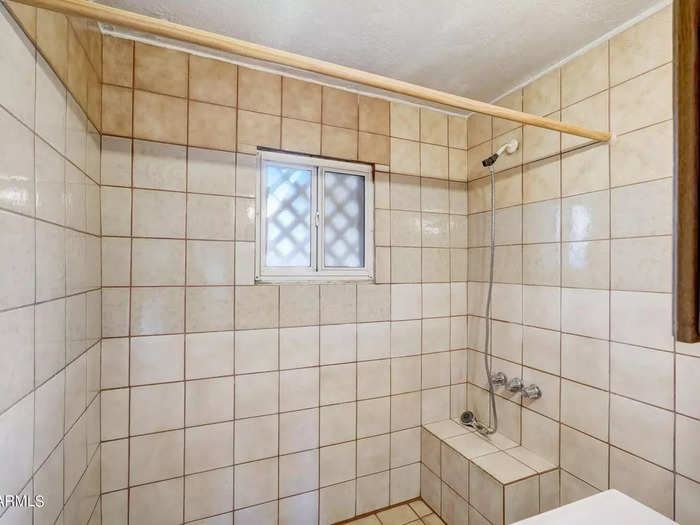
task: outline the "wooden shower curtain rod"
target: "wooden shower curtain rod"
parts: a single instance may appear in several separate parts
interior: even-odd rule
[[[103,5],[84,0],[14,0],[20,3],[59,12],[67,15],[83,17],[156,35],[257,59],[317,73],[461,109],[489,115],[495,117],[604,142],[611,140],[611,132],[593,130],[506,108],[379,75],[225,36]]]

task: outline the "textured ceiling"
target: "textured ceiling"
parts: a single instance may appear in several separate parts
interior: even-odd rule
[[[659,0],[219,0],[98,0],[103,3],[226,35],[372,72],[461,95],[489,101],[508,91],[657,4]]]

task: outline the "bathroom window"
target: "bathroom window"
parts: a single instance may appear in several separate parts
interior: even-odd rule
[[[371,165],[269,151],[260,151],[259,158],[256,221],[256,281],[348,280],[371,279],[373,275],[373,190]]]

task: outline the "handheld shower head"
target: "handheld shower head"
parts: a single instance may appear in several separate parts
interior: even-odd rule
[[[489,167],[493,165],[504,151],[510,154],[514,153],[518,148],[519,144],[516,139],[513,139],[507,143],[503,144],[496,152],[487,158],[481,161],[484,167]]]

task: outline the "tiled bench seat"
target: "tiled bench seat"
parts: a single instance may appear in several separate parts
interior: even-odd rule
[[[421,433],[421,497],[449,525],[500,525],[509,524],[559,506],[559,468],[500,434],[496,434],[486,437],[451,420],[445,420],[423,425]]]

